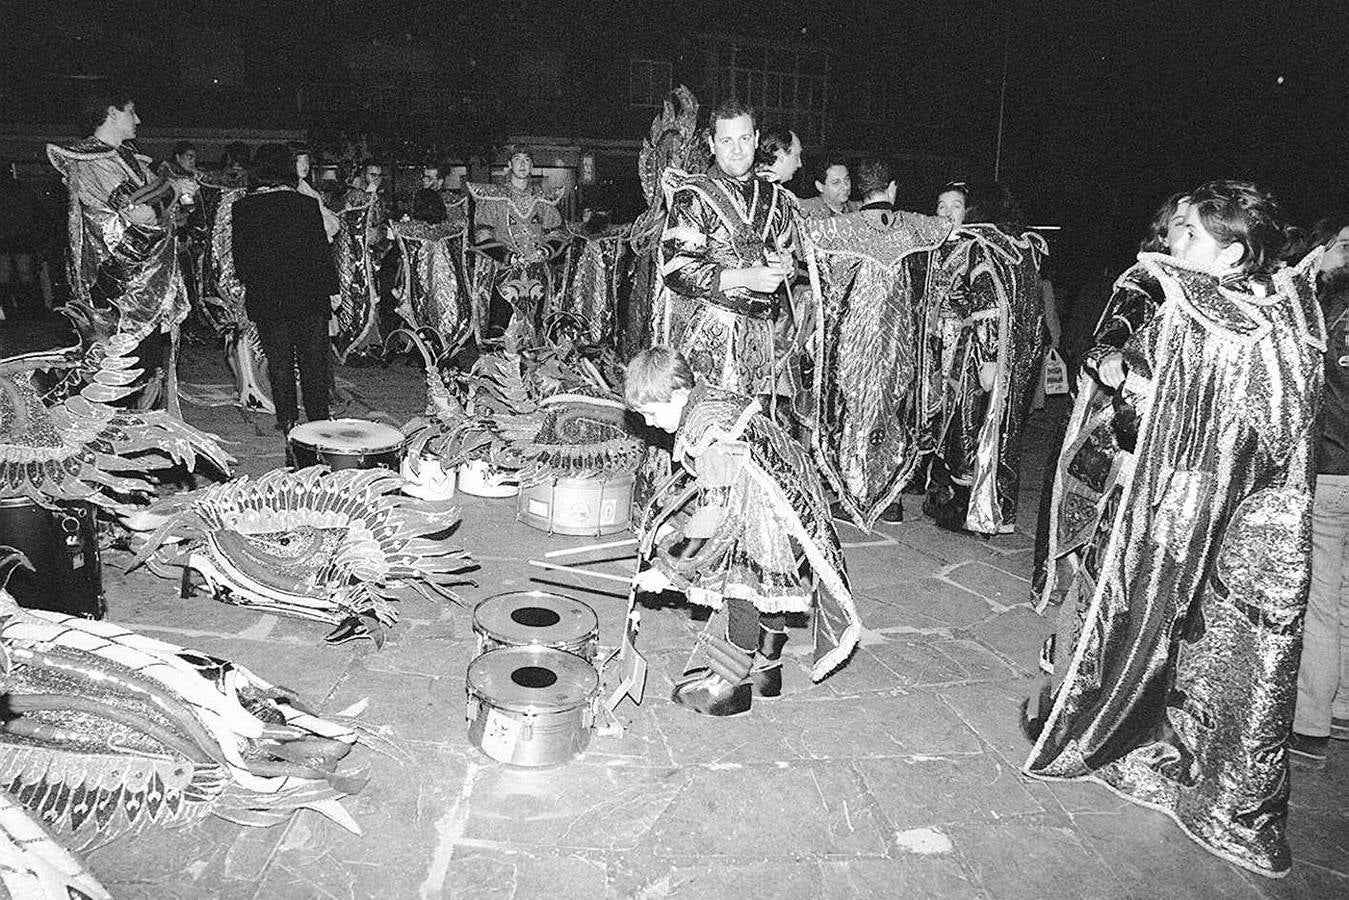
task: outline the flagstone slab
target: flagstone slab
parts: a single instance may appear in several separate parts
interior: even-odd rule
[[[944,704],[931,693],[909,692],[884,698],[874,697],[808,703],[785,701],[773,705],[767,710],[780,725],[784,741],[807,759],[849,759],[922,755],[949,756],[981,753],[982,746],[974,732],[952,716]]]
[[[970,823],[987,823],[1009,817],[1042,812],[1042,808],[1027,791],[1018,772],[997,757],[983,755],[951,759],[932,757],[887,760],[861,759],[854,763],[891,825],[897,829]]]
[[[907,900],[961,900],[986,897],[972,877],[965,871],[953,853],[923,856],[909,854],[889,859],[825,860],[820,863],[823,888],[819,896],[827,900],[852,900],[864,897],[901,897]]]

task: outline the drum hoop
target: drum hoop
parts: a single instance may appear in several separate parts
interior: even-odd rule
[[[325,453],[343,456],[367,456],[399,451],[405,448],[409,440],[408,436],[400,433],[397,428],[366,420],[349,420],[366,425],[376,425],[399,434],[398,439],[392,443],[373,446],[354,447],[338,447],[325,444],[322,435],[295,434],[313,423],[308,422],[295,426],[287,436],[290,443],[310,450],[317,453]],[[330,421],[344,421],[342,420],[326,420]]]
[[[583,645],[591,640],[597,640],[599,623],[596,611],[587,604],[576,599],[543,591],[530,590],[506,592],[483,599],[474,608],[472,614],[472,625],[474,631],[490,639],[509,642],[521,637],[519,632],[503,632],[482,619],[479,613],[493,601],[509,597],[515,597],[525,600],[532,598],[546,598],[563,601],[554,608],[555,612],[582,610],[589,615],[589,627],[583,632],[575,632],[569,629],[565,638],[561,636],[554,643],[566,643],[579,642]],[[546,631],[558,628],[567,620],[559,615],[559,624],[543,628],[532,628],[520,626],[521,630],[527,628],[535,638],[544,639]],[[509,646],[553,646],[533,640],[526,644],[510,643]],[[549,608],[544,603],[537,604]]]
[[[599,676],[593,665],[581,657],[556,649],[531,645],[499,648],[485,652],[470,662],[466,676],[466,692],[493,708],[528,715],[544,715],[570,712],[593,703],[599,692]],[[557,662],[571,666],[575,673],[588,673],[584,684],[569,684],[559,689],[569,692],[565,701],[516,700],[492,696],[483,684],[475,682],[474,675],[489,667],[492,672],[498,664],[504,668],[517,665],[512,658],[518,658],[523,665],[553,655]],[[559,671],[559,684],[563,681]],[[549,692],[555,695],[556,689]]]

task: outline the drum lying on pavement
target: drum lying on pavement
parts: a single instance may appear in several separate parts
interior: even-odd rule
[[[473,630],[478,637],[478,654],[503,647],[518,646],[533,646],[550,648],[577,655],[592,663],[598,648],[598,619],[593,609],[579,600],[543,591],[515,591],[492,596],[478,603],[473,612]]]
[[[399,471],[407,438],[397,428],[370,421],[346,418],[307,422],[296,426],[289,432],[288,437],[298,468],[323,464],[334,470],[345,469],[361,469],[381,467]]]
[[[516,517],[527,525],[552,534],[604,536],[624,531],[629,528],[634,479],[633,474],[619,474],[610,476],[602,475],[586,478],[548,476],[521,485]]]
[[[595,668],[579,656],[544,647],[507,647],[486,652],[469,663],[466,686],[469,741],[491,759],[520,767],[545,767],[566,763],[586,749],[591,738],[600,678]]]

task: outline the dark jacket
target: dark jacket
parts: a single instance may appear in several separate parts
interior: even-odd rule
[[[235,270],[245,289],[245,304],[249,317],[255,320],[294,318],[309,315],[320,315],[326,318],[331,314],[329,295],[339,292],[339,283],[318,204],[314,199],[289,189],[250,194],[237,200],[232,207],[233,255]]]
[[[1323,285],[1319,297],[1327,329],[1327,348],[1324,395],[1319,414],[1321,437],[1319,448],[1317,470],[1319,474],[1349,475],[1349,284],[1342,284],[1337,287],[1327,288]]]

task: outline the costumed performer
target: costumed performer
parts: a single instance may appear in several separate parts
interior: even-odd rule
[[[934,252],[928,266],[924,344],[928,371],[923,383],[931,393],[919,408],[936,414],[927,421],[934,450],[924,511],[942,527],[991,535],[1014,531],[1019,483],[1021,436],[1040,371],[1045,344],[1042,317],[1041,259],[1049,252],[1042,238],[1024,227],[1008,190],[991,182],[972,191],[964,187],[942,193],[963,193],[966,206],[962,227]]]
[[[178,416],[175,372],[178,326],[189,312],[187,292],[179,266],[172,210],[176,201],[174,183],[151,174],[148,158],[135,152],[133,142],[140,122],[133,97],[127,91],[111,87],[95,91],[82,106],[92,136],[67,147],[47,144],[48,159],[61,174],[69,191],[70,282],[73,294],[72,315],[77,325],[93,326],[85,337],[94,352],[115,356],[134,355],[143,376],[135,402],[140,408],[165,407]],[[112,331],[111,336],[100,333],[102,327]]]
[[[756,400],[720,389],[696,377],[684,357],[669,347],[653,347],[628,363],[624,401],[652,427],[674,435],[674,455],[698,500],[691,516],[656,543],[685,546],[679,559],[660,549],[635,579],[641,591],[679,590],[691,603],[726,609],[725,638],[705,634],[673,692],[672,701],[702,715],[725,716],[749,711],[754,696],[775,697],[782,691],[781,653],[786,642],[785,613],[814,611],[815,652],[811,675],[817,681],[847,660],[862,630],[850,592],[843,554],[816,470],[806,451],[764,413]],[[667,491],[654,502],[674,503]],[[646,520],[646,528],[662,518],[659,513]],[[700,654],[706,663],[692,665]]]
[[[753,176],[758,134],[752,109],[733,99],[721,103],[711,112],[709,143],[716,163],[707,174],[693,175],[667,169],[663,183],[668,208],[658,254],[661,283],[653,306],[653,331],[655,342],[678,349],[697,373],[714,386],[749,396],[773,395],[775,378],[774,324],[780,313],[783,281],[795,270],[792,258],[796,203],[786,188]]]
[[[1125,381],[1140,412],[1134,465],[1122,478],[1122,491],[1080,637],[1067,660],[1062,683],[1044,720],[1024,768],[1034,778],[1095,780],[1131,801],[1165,813],[1206,850],[1260,875],[1282,877],[1292,866],[1286,830],[1289,785],[1287,752],[1310,576],[1313,458],[1326,343],[1314,282],[1319,249],[1293,268],[1279,268],[1286,241],[1273,200],[1251,183],[1220,181],[1196,189],[1170,256],[1145,252],[1139,259],[1159,280],[1167,297],[1159,313],[1134,339],[1150,364],[1151,382]]]

